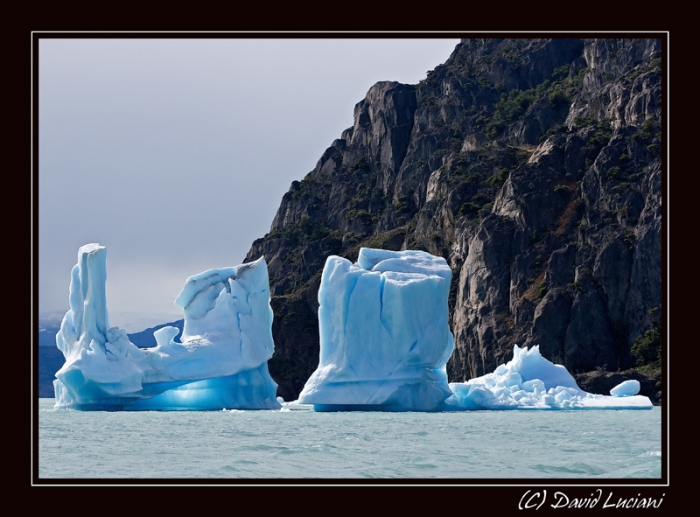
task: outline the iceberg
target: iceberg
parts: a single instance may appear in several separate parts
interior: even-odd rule
[[[621,383],[610,390],[611,395],[616,397],[620,397],[633,396],[638,394],[641,388],[639,381],[635,380],[628,380]]]
[[[451,277],[451,271],[445,260],[420,251],[391,251],[361,248],[356,264],[337,256],[328,257],[323,270],[318,296],[319,308],[320,357],[318,367],[306,383],[299,397],[299,404],[313,404],[315,411],[373,410],[384,411],[437,411],[452,394],[448,384],[445,366],[454,349],[454,340],[448,324],[448,299]]]
[[[499,366],[494,372],[460,383],[450,383],[450,388],[454,394],[445,401],[443,409],[449,411],[475,410],[542,409],[649,409],[653,407],[649,397],[637,395],[641,386],[638,381],[625,381],[611,390],[612,396],[591,394],[581,390],[571,375],[564,366],[554,364],[540,355],[539,346],[521,348],[515,345],[513,359],[507,363]]]
[[[448,299],[451,271],[444,259],[419,251],[399,252],[361,248],[356,264],[337,256],[328,257],[322,275],[318,297],[319,305],[320,358],[318,367],[306,383],[298,399],[299,404],[312,404],[315,411],[445,411],[543,409],[652,409],[649,397],[639,395],[638,381],[625,381],[611,390],[611,396],[591,394],[581,390],[565,366],[554,364],[540,355],[539,346],[521,348],[515,345],[513,359],[489,374],[461,383],[448,383],[445,366],[454,348],[453,337],[448,325]]]
[[[272,318],[267,267],[264,258],[234,267],[212,269],[188,278],[174,305],[184,309],[184,328],[180,343],[175,341],[178,328],[164,327],[153,333],[158,346],[142,350],[130,342],[124,330],[109,325],[106,303],[106,247],[89,243],[78,250],[78,262],[72,269],[69,300],[70,308],[63,319],[55,342],[67,360],[58,372],[54,383],[56,407],[86,410],[211,410],[232,409],[280,409],[281,405],[275,396],[277,385],[269,375],[267,364],[274,350],[271,328]]]

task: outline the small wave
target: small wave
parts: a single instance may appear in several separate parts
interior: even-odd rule
[[[287,447],[275,445],[259,444],[251,445],[242,448],[248,451],[282,451],[287,450]]]
[[[636,465],[604,473],[593,477],[612,478],[661,478],[661,465],[659,464],[648,465]]]
[[[427,469],[431,469],[440,468],[436,465],[432,463],[415,463],[411,465],[413,466],[412,467],[419,469],[417,470]]]
[[[662,456],[662,452],[660,451],[648,451],[640,455],[640,457],[649,456],[654,456],[658,457]]]
[[[577,462],[570,466],[535,464],[532,468],[539,471],[551,474],[555,473],[560,474],[580,475],[593,476],[600,475],[604,471],[601,469],[593,466],[578,462]]]
[[[258,463],[257,461],[253,461],[249,460],[240,459],[234,461],[233,464],[244,465],[257,465]]]

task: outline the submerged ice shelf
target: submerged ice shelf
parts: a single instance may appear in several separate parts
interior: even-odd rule
[[[155,332],[157,347],[141,350],[129,341],[125,331],[109,325],[106,304],[106,248],[97,244],[89,244],[80,248],[77,263],[72,272],[69,301],[71,309],[66,313],[56,340],[66,359],[64,366],[56,373],[55,386],[56,408],[130,410],[177,410],[184,409],[201,410],[229,408],[274,409],[282,407],[275,397],[277,386],[268,373],[267,362],[274,350],[271,328],[272,319],[267,268],[264,259],[234,267],[209,270],[188,279],[175,304],[184,310],[185,320],[181,342],[174,341],[179,329],[167,326]]]

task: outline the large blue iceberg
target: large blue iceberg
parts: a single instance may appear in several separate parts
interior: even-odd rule
[[[181,342],[174,341],[179,329],[167,326],[155,332],[157,347],[141,350],[129,341],[125,331],[109,326],[106,302],[106,247],[89,243],[78,250],[78,263],[73,267],[70,288],[70,310],[66,313],[55,341],[67,360],[54,381],[56,407],[86,410],[177,410],[276,409],[282,406],[275,397],[277,385],[269,375],[267,364],[274,350],[271,328],[272,318],[267,267],[264,259],[234,267],[210,270],[188,278],[175,304],[184,310],[185,320]]]
[[[361,248],[356,265],[338,256],[329,257],[323,270],[319,295],[320,362],[317,369],[307,382],[299,397],[299,403],[313,404],[316,411],[445,411],[529,409],[649,409],[653,406],[647,397],[638,395],[638,381],[628,381],[614,388],[611,396],[589,394],[581,390],[564,366],[554,364],[540,355],[538,346],[522,349],[515,345],[513,359],[490,374],[461,383],[448,384],[445,367],[455,345],[448,324],[448,297],[452,272],[444,259],[419,251],[398,252]]]
[[[452,393],[448,384],[445,366],[454,349],[454,341],[448,325],[448,299],[451,277],[451,271],[445,260],[420,251],[398,252],[361,248],[356,264],[337,256],[328,257],[323,272],[318,296],[319,302],[320,362],[299,396],[299,403],[313,404],[317,411],[350,410],[423,411],[437,411]]]

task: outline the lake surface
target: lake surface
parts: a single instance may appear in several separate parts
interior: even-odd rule
[[[288,404],[280,411],[157,412],[107,412],[53,411],[54,399],[39,399],[39,478],[471,478],[647,478],[660,479],[662,455],[660,407],[651,410],[487,411],[436,413],[315,413],[310,406]]]

